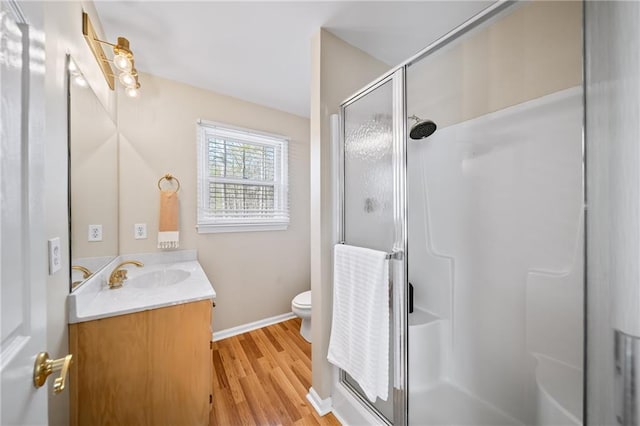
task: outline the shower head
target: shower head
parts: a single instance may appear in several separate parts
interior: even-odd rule
[[[421,120],[418,116],[413,115],[408,118],[416,121],[416,123],[411,127],[409,135],[411,139],[418,140],[426,138],[434,133],[437,129],[437,125],[433,121],[429,120]]]

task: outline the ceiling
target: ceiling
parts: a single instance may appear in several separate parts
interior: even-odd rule
[[[365,1],[343,2],[291,1],[286,2],[206,1],[195,2],[175,1],[98,1],[94,2],[108,40],[115,41],[118,35],[130,39],[138,70],[302,116],[309,117],[311,60],[311,37],[321,27],[391,66],[398,64],[489,5],[494,1]]]

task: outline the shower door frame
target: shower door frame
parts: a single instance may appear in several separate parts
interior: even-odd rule
[[[338,201],[338,239],[340,243],[345,243],[345,109],[390,81],[392,85],[392,135],[393,201],[394,243],[390,250],[392,255],[390,261],[390,317],[392,321],[391,332],[394,364],[390,370],[392,374],[390,380],[393,384],[393,423],[389,422],[375,406],[346,380],[348,374],[340,368],[339,382],[368,409],[368,411],[386,424],[407,425],[408,419],[408,379],[407,372],[408,356],[406,335],[408,316],[406,300],[407,296],[408,264],[407,260],[406,187],[406,100],[405,67],[401,66],[377,79],[359,92],[346,100],[340,106],[340,134],[338,146],[338,177],[337,181]],[[401,282],[396,282],[399,276]]]

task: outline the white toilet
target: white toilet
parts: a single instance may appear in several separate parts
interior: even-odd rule
[[[311,344],[311,290],[299,294],[293,299],[291,304],[292,312],[300,318],[302,319],[300,331],[301,336]]]

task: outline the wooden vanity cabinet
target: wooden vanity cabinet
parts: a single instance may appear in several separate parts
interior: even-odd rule
[[[211,299],[69,325],[70,350],[74,357],[74,362],[70,370],[71,426],[118,425],[209,425],[212,396],[211,322],[212,308]]]

